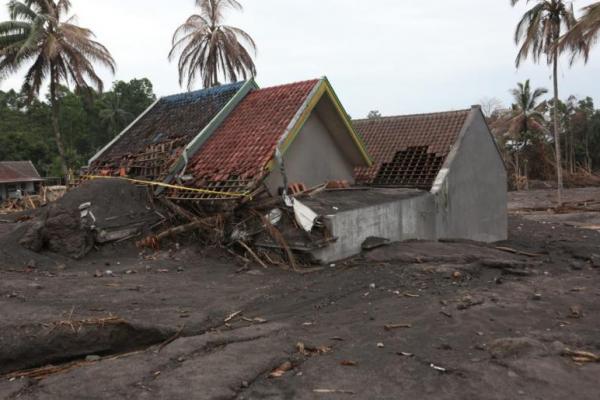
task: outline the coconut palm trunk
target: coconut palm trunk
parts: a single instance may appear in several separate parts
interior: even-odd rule
[[[68,184],[68,169],[62,137],[60,130],[59,116],[60,114],[60,106],[57,91],[57,77],[56,68],[53,64],[51,67],[50,88],[50,99],[52,114],[51,118],[52,120],[52,126],[61,165],[61,171],[65,180],[65,183]]]
[[[554,49],[553,64],[553,73],[554,97],[553,101],[554,105],[553,120],[554,139],[555,143],[556,161],[557,187],[557,202],[559,206],[562,205],[563,178],[562,159],[560,133],[559,118],[558,114],[559,100],[558,73],[558,51]]]

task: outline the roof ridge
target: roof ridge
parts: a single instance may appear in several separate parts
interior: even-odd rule
[[[319,82],[322,78],[318,78],[314,79],[311,79],[299,81],[294,82],[290,83],[276,85],[262,88],[260,88],[256,91],[263,91],[274,90],[289,87],[300,85],[302,85],[314,82],[315,84]]]
[[[159,100],[167,100],[185,96],[193,96],[202,93],[208,93],[212,91],[218,91],[238,86],[242,86],[246,81],[237,81],[239,82],[234,82],[206,88],[199,89],[191,91],[186,91],[163,96],[159,97]]]
[[[367,118],[353,119],[353,122],[374,121],[383,119],[387,120],[394,119],[398,119],[416,117],[440,116],[442,115],[459,114],[464,113],[472,111],[472,107],[467,109],[462,109],[446,111],[423,113],[410,114],[389,116],[384,116],[372,118]]]

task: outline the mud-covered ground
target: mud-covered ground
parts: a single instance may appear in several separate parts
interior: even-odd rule
[[[492,246],[461,242],[397,244],[375,250],[356,259],[304,274],[246,265],[217,249],[203,249],[188,245],[142,256],[131,244],[107,246],[78,262],[53,256],[12,262],[0,264],[0,399],[482,399],[600,399],[600,364],[591,355],[574,357],[572,351],[600,352],[600,233],[547,219],[533,220],[522,214],[510,216],[510,241]],[[10,224],[0,224],[0,236],[10,234]],[[520,192],[512,203],[528,199]],[[52,369],[28,371],[52,364]]]

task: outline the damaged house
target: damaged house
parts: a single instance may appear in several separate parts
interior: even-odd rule
[[[504,164],[479,107],[468,110],[422,115],[378,118],[351,122],[327,78],[260,89],[253,80],[160,99],[90,161],[91,174],[130,177],[161,182],[157,194],[204,214],[216,209],[232,209],[264,197],[280,201],[271,205],[294,210],[296,220],[286,228],[279,226],[289,248],[309,255],[315,261],[330,262],[355,255],[371,244],[407,240],[467,239],[488,242],[503,240],[507,237],[506,176]],[[256,234],[251,240],[259,247],[279,247],[278,242]],[[280,224],[280,209],[274,208],[267,218],[273,224]],[[316,242],[310,232],[315,226],[324,232]]]

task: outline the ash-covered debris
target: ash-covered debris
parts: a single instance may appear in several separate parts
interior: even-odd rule
[[[28,228],[19,241],[21,245],[36,252],[46,250],[78,259],[84,256],[97,244],[126,239],[150,231],[153,226],[162,220],[161,216],[155,209],[153,202],[146,189],[121,180],[88,181],[69,192],[59,200],[35,211],[28,223]]]

